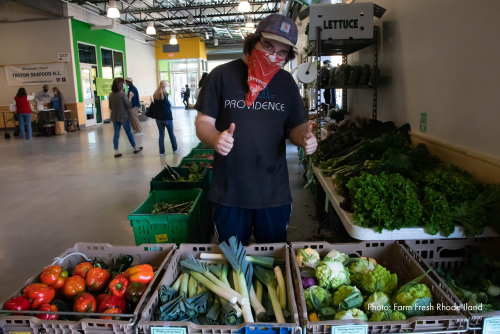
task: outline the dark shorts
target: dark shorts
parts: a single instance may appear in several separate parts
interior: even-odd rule
[[[227,242],[230,237],[235,236],[246,246],[252,234],[252,230],[257,243],[266,243],[287,242],[287,230],[292,210],[292,204],[288,204],[276,207],[257,209],[246,209],[235,207],[225,206],[220,204],[212,203],[216,238],[218,239],[218,243],[225,241]]]

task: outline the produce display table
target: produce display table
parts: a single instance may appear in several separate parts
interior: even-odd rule
[[[313,171],[326,194],[326,200],[329,200],[338,215],[349,235],[353,238],[360,240],[402,240],[425,239],[441,239],[446,238],[441,234],[431,235],[425,232],[423,227],[402,228],[398,230],[391,231],[385,230],[381,233],[377,233],[373,229],[360,226],[353,223],[353,214],[345,211],[340,207],[340,203],[345,199],[334,190],[333,182],[331,178],[322,174],[320,169],[313,165]],[[463,226],[456,226],[454,232],[447,238],[465,238]],[[494,237],[499,235],[490,227],[485,227],[485,233],[477,237]],[[316,205],[322,205],[320,202]]]

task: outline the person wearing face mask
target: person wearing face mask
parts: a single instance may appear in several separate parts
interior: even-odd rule
[[[167,91],[169,88],[169,82],[165,80],[162,80],[158,88],[155,92],[153,96],[154,100],[153,107],[154,108],[156,121],[159,132],[159,146],[160,156],[166,156],[164,139],[165,141],[165,128],[167,129],[171,144],[173,152],[178,153],[178,149],[175,134],[174,136],[173,119],[171,108],[171,105],[168,99],[168,95]]]
[[[49,93],[49,87],[48,85],[44,85],[43,88],[43,90],[36,93],[34,99],[35,102],[41,102],[45,104],[47,104],[51,103],[51,100],[53,96],[53,94]]]
[[[65,121],[65,115],[64,117],[65,105],[65,100],[63,95],[57,87],[53,87],[53,96],[51,100],[52,106],[52,107],[55,111],[58,121]],[[67,126],[65,122],[64,126],[67,131]]]
[[[130,120],[131,126],[134,132],[134,135],[138,136],[142,136],[142,128],[140,124],[139,117],[140,102],[139,97],[138,89],[133,85],[133,79],[129,76],[126,80],[126,84],[128,88],[129,93],[128,94],[129,99],[132,104],[132,107],[130,111]]]
[[[234,235],[246,246],[253,232],[257,243],[286,242],[292,203],[286,157],[286,139],[305,150],[306,155],[316,151],[317,141],[312,132],[312,125],[306,125],[304,105],[293,77],[281,67],[296,57],[295,46],[298,35],[297,25],[290,19],[280,14],[271,14],[260,22],[255,33],[247,36],[242,44],[245,57],[219,66],[212,70],[206,79],[195,106],[198,113],[195,123],[198,138],[206,145],[215,149],[212,182],[208,198],[213,204],[214,222],[219,243]]]

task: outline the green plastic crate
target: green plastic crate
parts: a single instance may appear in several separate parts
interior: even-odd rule
[[[136,245],[147,243],[194,243],[199,242],[200,235],[199,230],[202,217],[202,204],[201,200],[202,194],[202,189],[190,189],[186,190],[170,190],[154,191],[150,192],[148,198],[135,210],[128,217],[133,228]],[[163,202],[181,204],[190,201],[195,201],[188,213],[174,214],[150,214],[154,204]]]
[[[194,155],[208,153],[214,155],[214,149],[193,149],[189,154],[184,157],[185,158],[193,158],[194,160]],[[197,158],[195,159],[199,159],[201,158]]]
[[[212,163],[212,166],[214,160],[202,159],[193,158],[189,158],[183,157],[185,158],[182,158],[180,163],[179,163],[178,167],[182,167],[184,165],[188,163],[193,162],[197,163],[204,162],[208,164],[208,163]]]
[[[190,182],[166,182],[162,181],[164,177],[166,178],[169,174],[166,169],[164,169],[150,181],[150,191],[157,190],[189,189],[194,189],[198,188],[203,190],[204,194],[208,191],[209,183],[208,173],[208,169],[206,167],[201,173],[200,179],[198,181]],[[188,168],[176,167],[171,168],[178,173],[182,177],[188,176],[190,173]]]

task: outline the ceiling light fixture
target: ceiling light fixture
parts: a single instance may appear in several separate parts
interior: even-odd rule
[[[214,45],[217,46],[218,44],[218,39],[216,38],[214,38]]]
[[[249,4],[248,0],[240,0],[238,8],[239,13],[240,12],[250,12],[251,8],[250,4]]]
[[[120,13],[118,9],[117,8],[116,1],[114,0],[110,0],[108,5],[109,7],[107,11],[107,17],[110,18],[120,18]]]
[[[150,35],[154,35],[156,34],[156,30],[154,26],[154,22],[148,22],[148,26],[146,30],[146,34]]]
[[[248,28],[254,28],[255,26],[253,22],[251,17],[248,17],[247,20],[247,22],[245,26]]]
[[[207,31],[206,36],[206,40],[210,39],[209,38],[209,35]]]
[[[188,16],[188,23],[193,23],[194,21],[194,19],[193,14],[189,13]]]
[[[170,43],[171,45],[175,45],[178,44],[176,37],[176,35],[172,35],[170,39]]]

